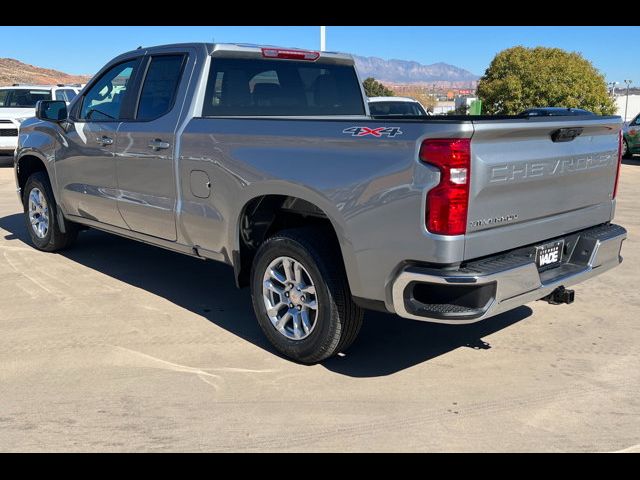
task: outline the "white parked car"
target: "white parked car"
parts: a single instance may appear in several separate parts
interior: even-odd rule
[[[368,102],[371,116],[418,116],[429,115],[429,114],[420,102],[412,98],[406,97],[369,97]]]
[[[0,87],[0,155],[12,155],[17,146],[19,125],[26,119],[35,115],[35,106],[38,100],[64,100],[68,104],[78,93],[81,89],[81,85],[31,85],[15,84],[11,86]]]

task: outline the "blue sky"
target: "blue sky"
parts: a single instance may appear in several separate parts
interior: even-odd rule
[[[556,47],[580,52],[588,59],[611,81],[633,80],[635,85],[640,84],[640,63],[634,55],[635,41],[640,33],[640,27],[386,27],[361,27],[327,26],[327,49],[363,55],[416,61],[427,64],[443,61],[464,68],[478,75],[482,74],[495,54],[501,50],[515,45]],[[3,37],[12,39],[0,46],[0,57],[9,57],[39,66],[58,69],[70,73],[94,73],[105,63],[118,54],[139,46],[192,41],[240,42],[269,44],[314,49],[319,49],[319,26],[293,27],[215,27],[154,27],[150,26],[138,27],[50,27],[38,26],[34,27],[2,27]]]

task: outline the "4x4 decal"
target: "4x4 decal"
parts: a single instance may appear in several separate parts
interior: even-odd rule
[[[403,133],[399,127],[386,127],[372,128],[366,127],[356,126],[354,127],[350,127],[343,130],[342,134],[349,134],[352,136],[361,137],[370,135],[375,137],[379,137],[386,136],[392,138]]]

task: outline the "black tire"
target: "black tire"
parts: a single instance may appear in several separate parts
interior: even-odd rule
[[[251,286],[253,307],[260,327],[274,347],[285,356],[295,361],[306,364],[317,363],[346,350],[356,338],[362,324],[363,310],[353,302],[338,245],[333,241],[328,241],[331,237],[323,228],[309,227],[281,231],[264,242],[256,252],[251,271]],[[319,306],[315,326],[305,339],[293,340],[281,334],[274,326],[268,316],[262,296],[263,276],[270,263],[280,256],[288,256],[302,264],[312,278],[316,288],[316,297]]]
[[[76,239],[78,232],[78,226],[66,220],[64,226],[65,233],[62,232],[59,225],[57,207],[53,194],[49,180],[45,172],[36,172],[29,177],[25,185],[23,193],[23,203],[25,223],[32,243],[38,250],[52,252],[64,249],[70,246]],[[36,233],[30,221],[29,214],[29,197],[32,191],[37,188],[44,195],[48,209],[48,228],[45,234],[41,239]]]
[[[632,158],[633,154],[632,154],[628,144],[627,140],[623,140],[623,145],[624,145],[623,149],[623,153],[622,158],[623,158],[627,159]]]

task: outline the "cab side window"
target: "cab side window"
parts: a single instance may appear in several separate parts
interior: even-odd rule
[[[163,55],[152,57],[148,68],[146,74],[140,98],[136,120],[153,120],[169,112],[173,106],[179,83],[181,76],[184,59],[184,55]]]
[[[123,101],[127,91],[127,87],[133,76],[138,63],[137,58],[117,65],[108,70],[87,92],[84,96],[79,116],[80,120],[97,121],[109,121],[121,119]]]

